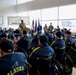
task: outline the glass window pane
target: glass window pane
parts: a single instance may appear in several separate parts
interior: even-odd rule
[[[54,8],[42,9],[42,20],[48,20],[57,19],[57,11],[58,11],[57,7]]]
[[[28,1],[26,0],[18,0],[18,4],[24,3]]]
[[[19,15],[17,16],[28,16],[28,12],[21,12],[17,14]]]
[[[40,16],[41,12],[40,14],[41,10],[34,10],[36,11],[31,11],[29,12],[30,20],[30,26],[31,24],[30,28],[32,25],[32,20],[34,19],[35,20],[39,20],[37,19],[41,20],[41,14]]]
[[[76,4],[74,5],[63,6],[59,7],[59,19],[70,19],[75,18],[76,20]]]
[[[28,2],[32,1],[34,0],[28,0]]]
[[[3,7],[5,11],[5,8],[10,7],[16,5],[16,0],[2,0],[1,2],[0,0],[1,4],[0,4],[3,10]]]

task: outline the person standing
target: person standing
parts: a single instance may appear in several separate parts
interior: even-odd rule
[[[46,33],[48,26],[47,28],[47,24],[46,23],[44,27],[43,30],[44,28],[44,33]]]
[[[54,28],[52,24],[53,23],[50,23],[49,30],[50,31],[52,32]]]
[[[39,24],[37,29],[39,30],[39,34],[43,33],[42,32],[42,26]]]
[[[21,20],[21,24],[20,22],[19,27],[23,33],[24,28],[26,28],[26,26],[23,20]]]

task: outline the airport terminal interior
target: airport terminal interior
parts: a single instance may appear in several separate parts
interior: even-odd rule
[[[65,47],[64,58],[65,56],[63,63],[58,60],[57,62],[58,57],[57,59],[55,59],[56,55],[53,59],[57,61],[52,61],[55,63],[52,63],[51,61],[52,66],[51,67],[53,68],[51,68],[53,72],[52,74],[49,73],[45,75],[76,75],[76,0],[0,0],[0,41],[2,41],[2,39],[6,39],[5,38],[10,40],[13,41],[14,45],[20,47],[20,48],[25,50],[25,48],[18,44],[21,44],[19,41],[24,35],[25,34],[27,33],[27,35],[30,39],[30,41],[32,45],[30,45],[29,49],[27,48],[26,50],[27,54],[26,54],[29,67],[34,65],[31,65],[31,60],[34,53],[36,49],[38,49],[40,50],[42,46],[43,43],[46,43],[46,38],[49,37],[50,42],[49,40],[48,46],[52,47],[54,50],[55,49],[63,50],[64,46],[63,48],[60,48],[64,45]],[[23,75],[25,74],[17,74],[19,67],[15,72],[10,69],[11,70],[7,73],[2,74],[2,69],[0,69],[0,75]],[[40,71],[39,69],[37,74],[33,74],[33,71],[28,69],[26,72],[28,72],[25,75],[43,75],[44,73],[41,74],[41,68]],[[2,54],[1,49],[5,49],[3,48],[8,46],[7,45],[1,46],[3,45],[2,42],[0,44],[0,63],[3,63],[1,62]],[[53,46],[56,41],[56,36],[63,41],[62,42],[58,42],[59,43],[58,48],[57,47],[57,43],[56,43],[56,47],[54,49],[53,47],[55,46]],[[66,36],[68,36],[70,37],[69,41],[68,41]],[[47,60],[50,58],[50,57],[48,58],[43,58]],[[16,62],[16,65],[18,65],[20,64]],[[40,49],[36,47],[40,46]],[[23,45],[24,45],[24,41],[22,44]],[[46,71],[43,68],[44,72]],[[63,43],[64,43],[65,41],[65,46]],[[43,55],[46,53],[47,53],[46,51]],[[52,51],[52,55],[53,57],[53,53]],[[0,64],[0,68],[2,67]],[[27,47],[27,43],[26,46],[24,47]],[[43,59],[38,58],[42,61],[41,59]],[[66,50],[67,48],[68,52]],[[50,55],[50,54],[51,53],[47,54]],[[43,49],[45,48],[44,46]],[[33,49],[36,48],[35,50]],[[6,53],[5,50],[4,52]],[[56,52],[58,53],[57,50]],[[31,48],[31,52],[30,50]],[[4,68],[3,70],[5,70]],[[35,38],[36,37],[38,38]],[[7,66],[8,68],[8,65]]]

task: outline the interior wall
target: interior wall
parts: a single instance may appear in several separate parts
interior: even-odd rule
[[[12,28],[15,28],[15,29],[19,27],[19,25],[8,25],[8,20],[7,20],[8,16],[18,16],[18,14],[19,12],[24,12],[24,11],[31,11],[31,10],[44,9],[44,8],[49,8],[49,7],[56,7],[56,6],[68,5],[68,4],[75,4],[76,3],[76,0],[35,0],[35,1],[27,2],[27,3],[22,3],[22,4],[15,5],[15,4],[17,4],[17,0],[14,0],[14,5],[13,6],[7,7],[6,8],[0,10],[0,16],[3,16],[3,24],[2,25],[0,25],[0,27],[4,28],[5,26],[6,28],[12,27]],[[3,1],[3,0],[0,1],[0,8],[2,8],[4,6],[5,3],[2,2],[3,4],[1,4],[1,1]],[[5,1],[5,0],[4,0]],[[7,0],[8,1],[8,0]],[[11,0],[10,1],[11,1]],[[13,2],[13,1],[12,1]],[[10,2],[9,2],[10,3]]]
[[[5,21],[4,25],[5,27],[5,23],[7,28],[13,27],[11,28],[18,28],[18,25],[13,25],[15,26],[11,25],[8,25],[8,17],[11,16],[17,16],[16,8],[14,7],[4,10],[4,19],[5,17],[4,23]]]
[[[8,25],[8,16],[17,16],[17,11],[16,4],[16,0],[0,0],[0,16],[4,17],[3,18],[3,23],[4,24],[0,25],[0,27],[4,28],[8,28],[12,27],[13,28],[17,28],[17,25],[11,26],[12,25]]]

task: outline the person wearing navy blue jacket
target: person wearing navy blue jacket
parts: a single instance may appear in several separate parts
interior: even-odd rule
[[[50,75],[50,61],[53,55],[54,55],[54,51],[48,44],[48,37],[46,35],[42,35],[42,37],[41,35],[39,39],[40,47],[35,48],[33,51],[30,55],[29,62],[32,66],[32,68],[30,70],[30,75],[37,75],[37,71],[41,72],[40,73],[40,75]],[[38,62],[38,60],[40,60],[41,58],[41,61]]]
[[[22,53],[18,52],[15,52],[14,54],[14,44],[10,41],[6,39],[5,39],[1,41],[0,44],[0,55],[1,53],[0,60],[0,75],[26,75],[25,72],[25,67],[24,67],[26,62],[27,62],[26,56]]]
[[[41,35],[42,31],[42,26],[39,24],[37,29],[39,29],[39,32]]]
[[[72,44],[74,43],[74,40],[71,36],[71,32],[70,31],[66,31],[65,37],[66,49],[65,51],[68,53],[70,49],[71,46],[72,48]]]
[[[30,43],[31,45],[30,41],[30,37],[28,36],[27,35],[27,31],[25,29],[23,32],[23,37],[17,42],[17,46],[22,49],[23,49],[28,53],[29,53]]]
[[[65,41],[60,37],[62,37],[62,33],[61,32],[57,32],[55,35],[55,39],[52,43],[51,45],[55,52],[56,56],[56,58],[55,56],[56,60],[59,60],[57,61],[61,62],[63,61],[63,57],[65,50],[65,46],[66,48]]]

